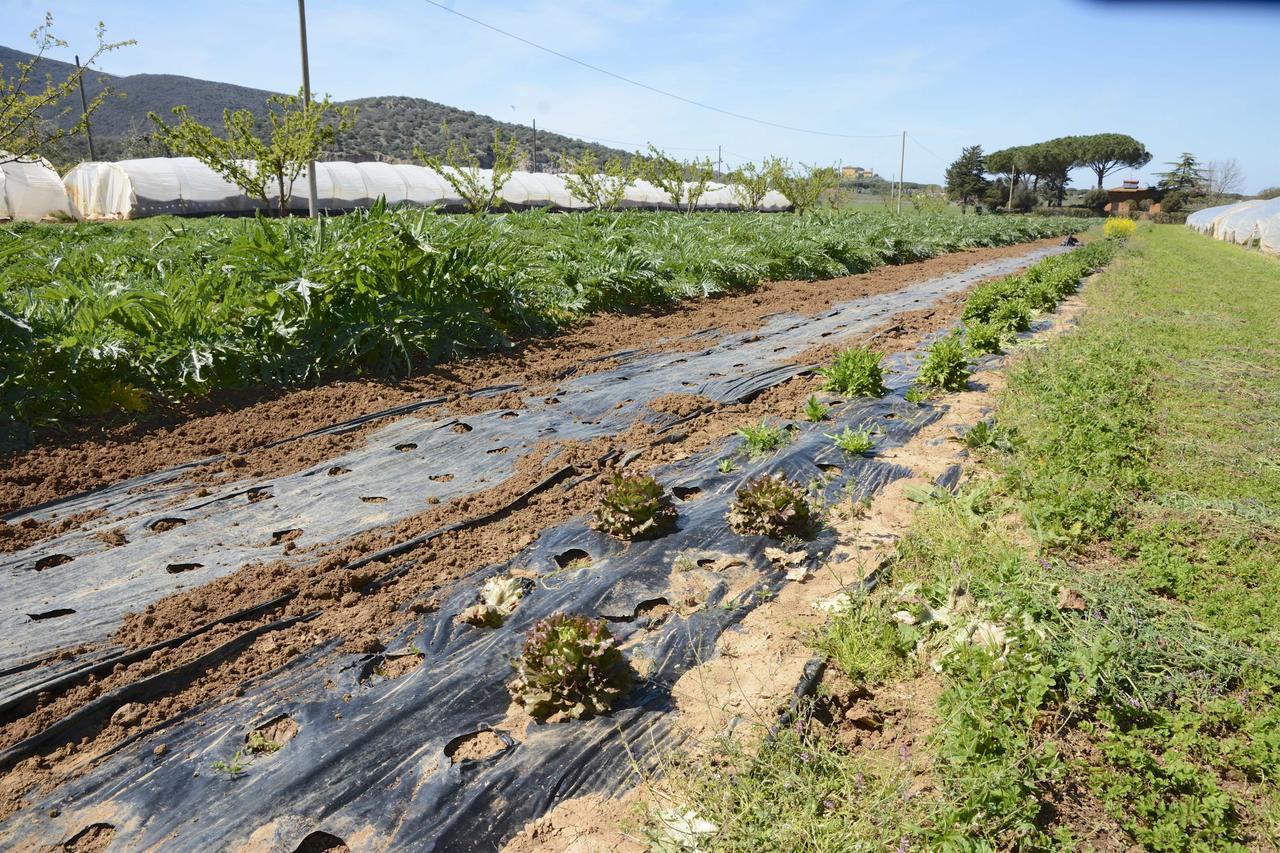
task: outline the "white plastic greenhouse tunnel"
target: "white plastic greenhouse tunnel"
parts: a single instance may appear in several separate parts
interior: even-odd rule
[[[1248,246],[1257,245],[1262,251],[1280,255],[1280,198],[1267,200],[1256,199],[1208,208],[1190,214],[1186,221],[1186,226],[1220,240]]]
[[[73,211],[82,220],[131,219],[157,215],[235,215],[253,212],[263,206],[194,158],[152,158],[114,162],[89,162],[74,167],[63,179]],[[421,165],[337,161],[316,163],[317,205],[323,211],[340,212],[370,207],[380,197],[392,205],[435,206],[449,213],[464,210],[463,200],[442,175]],[[589,209],[589,205],[572,197],[562,175],[516,171],[500,191],[504,205],[511,209],[548,208],[561,211]],[[668,196],[653,185],[640,179],[627,188],[621,207],[641,209],[672,209]],[[730,186],[711,183],[697,205],[699,210],[737,210]],[[289,210],[301,213],[308,209],[306,176],[292,183]],[[761,210],[773,212],[791,209],[784,196],[772,191],[763,199]],[[490,179],[491,171],[480,169],[476,177],[483,182]]]
[[[0,220],[42,221],[70,217],[72,213],[65,187],[48,161],[41,158],[16,158],[0,150]]]

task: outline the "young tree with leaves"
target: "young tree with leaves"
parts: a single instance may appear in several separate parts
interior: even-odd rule
[[[771,187],[786,197],[792,203],[795,213],[801,213],[816,206],[824,193],[838,184],[839,174],[835,168],[802,164],[797,168],[792,167],[788,161],[782,158],[775,158],[767,165]]]
[[[961,202],[962,214],[972,199],[975,206],[985,193],[988,183],[985,177],[986,167],[983,152],[980,144],[963,148],[960,156],[948,166],[945,175],[947,193],[950,198]]]
[[[669,156],[650,143],[647,155],[636,155],[641,161],[640,171],[642,177],[667,196],[671,205],[679,210],[683,205],[685,194],[685,169],[681,162]]]
[[[688,161],[683,165],[687,179],[684,186],[685,200],[685,212],[691,214],[695,211],[702,196],[706,193],[709,183],[715,175],[714,163],[709,157]]]
[[[171,126],[154,113],[147,114],[155,126],[158,140],[178,154],[195,158],[271,210],[274,189],[276,215],[283,216],[288,209],[293,185],[310,162],[319,158],[339,133],[353,127],[355,112],[350,107],[334,105],[327,96],[307,107],[301,93],[294,95],[272,95],[267,100],[266,137],[257,134],[258,119],[248,110],[223,110],[223,136],[193,118],[187,106],[175,106],[172,111],[179,121]]]
[[[625,197],[626,189],[634,183],[635,177],[632,167],[622,161],[620,156],[615,155],[607,159],[601,169],[594,154],[585,150],[578,158],[562,156],[561,165],[567,189],[571,196],[599,210],[616,210]]]
[[[16,63],[16,74],[8,75],[0,65],[0,155],[4,160],[31,159],[69,137],[86,134],[93,114],[111,94],[111,90],[105,86],[81,108],[79,118],[64,128],[62,120],[72,115],[79,104],[79,92],[82,79],[103,54],[136,43],[132,40],[107,43],[105,25],[99,21],[96,32],[97,46],[84,64],[57,82],[50,74],[38,83],[34,78],[37,66],[49,50],[68,46],[67,42],[54,36],[52,14],[46,14],[43,23],[30,34],[35,46],[33,59]]]
[[[757,211],[769,189],[771,161],[767,159],[762,167],[757,167],[754,163],[748,162],[743,164],[729,175],[731,183],[730,189],[735,201],[742,210]]]
[[[488,175],[484,174],[479,158],[464,137],[450,135],[447,122],[442,124],[442,129],[448,140],[444,156],[427,155],[415,147],[415,156],[428,167],[442,175],[462,199],[468,211],[475,215],[482,215],[496,207],[502,190],[516,169],[516,165],[524,159],[524,154],[515,136],[504,140],[499,129],[494,129],[490,150],[493,160],[493,166]]]

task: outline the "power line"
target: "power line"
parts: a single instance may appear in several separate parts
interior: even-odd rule
[[[557,51],[453,9],[436,0],[423,0],[428,4],[487,29],[544,52],[593,71],[660,95],[694,106],[749,122],[794,132],[830,137],[850,139],[866,139],[895,137],[899,134],[869,135],[855,135],[808,129],[765,120],[721,108],[652,86]]]
[[[559,134],[568,137],[595,142],[626,146],[630,148],[639,149],[653,143],[638,143],[587,135],[569,131],[550,128],[544,128],[545,131]],[[666,151],[683,151],[712,152],[718,150],[714,148],[683,147],[673,146],[654,146]]]
[[[946,160],[927,147],[908,132],[907,134],[908,138],[927,153],[939,160],[941,162],[946,163]]]

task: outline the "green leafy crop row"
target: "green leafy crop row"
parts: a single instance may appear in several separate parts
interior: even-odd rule
[[[1079,223],[1035,218],[892,217],[880,212],[826,212],[797,216],[703,214],[687,216],[640,212],[557,215],[534,212],[478,219],[378,207],[325,221],[160,218],[124,224],[12,225],[0,229],[0,440],[41,425],[119,410],[141,411],[157,400],[177,400],[227,387],[312,382],[334,373],[396,375],[422,364],[501,346],[515,337],[549,332],[591,312],[673,301],[755,286],[763,281],[840,276],[965,248],[1008,244],[1063,233]]]

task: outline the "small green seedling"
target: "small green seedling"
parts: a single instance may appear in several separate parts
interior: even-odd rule
[[[1013,333],[1028,331],[1031,326],[1031,316],[1030,311],[1026,304],[1019,300],[1008,300],[998,306],[991,314],[990,323],[1002,332]]]
[[[833,391],[848,396],[859,396],[878,397],[883,395],[887,390],[883,383],[882,356],[867,349],[859,347],[841,351],[830,366],[821,369],[817,372],[826,379],[823,389]]]
[[[937,341],[929,347],[927,354],[919,369],[918,380],[922,384],[948,391],[960,391],[966,389],[971,372],[968,359],[959,334],[953,334]]]
[[[870,452],[874,446],[873,432],[865,426],[855,430],[850,427],[846,426],[843,431],[837,434],[827,434],[828,438],[832,440],[836,447],[846,453],[853,455],[861,455]]]
[[[213,771],[224,775],[229,779],[233,779],[245,772],[245,753],[241,750],[237,750],[229,760],[224,761],[222,760],[214,761],[211,766]]]
[[[815,395],[810,395],[806,401],[804,407],[804,415],[807,420],[811,422],[817,423],[825,420],[831,408],[818,400]]]
[[[986,421],[979,421],[965,433],[963,440],[965,445],[971,449],[986,449],[995,447],[999,438],[997,428]]]
[[[919,385],[912,385],[907,391],[904,396],[905,401],[917,406],[921,405],[928,400],[929,394],[927,389]]]
[[[776,451],[788,442],[788,432],[782,427],[774,427],[767,425],[767,421],[763,420],[757,425],[749,425],[740,429],[738,433],[744,440],[748,454],[752,458],[763,456]]]
[[[1001,330],[993,324],[975,322],[966,327],[966,337],[969,348],[975,355],[993,354],[998,353],[1002,350],[1001,341]]]
[[[736,463],[730,458],[726,457],[719,460],[716,467],[718,472],[725,474],[733,473],[736,469]]]
[[[247,740],[244,752],[250,755],[267,754],[273,754],[281,749],[282,745],[265,737],[261,732],[254,731],[250,734]]]

